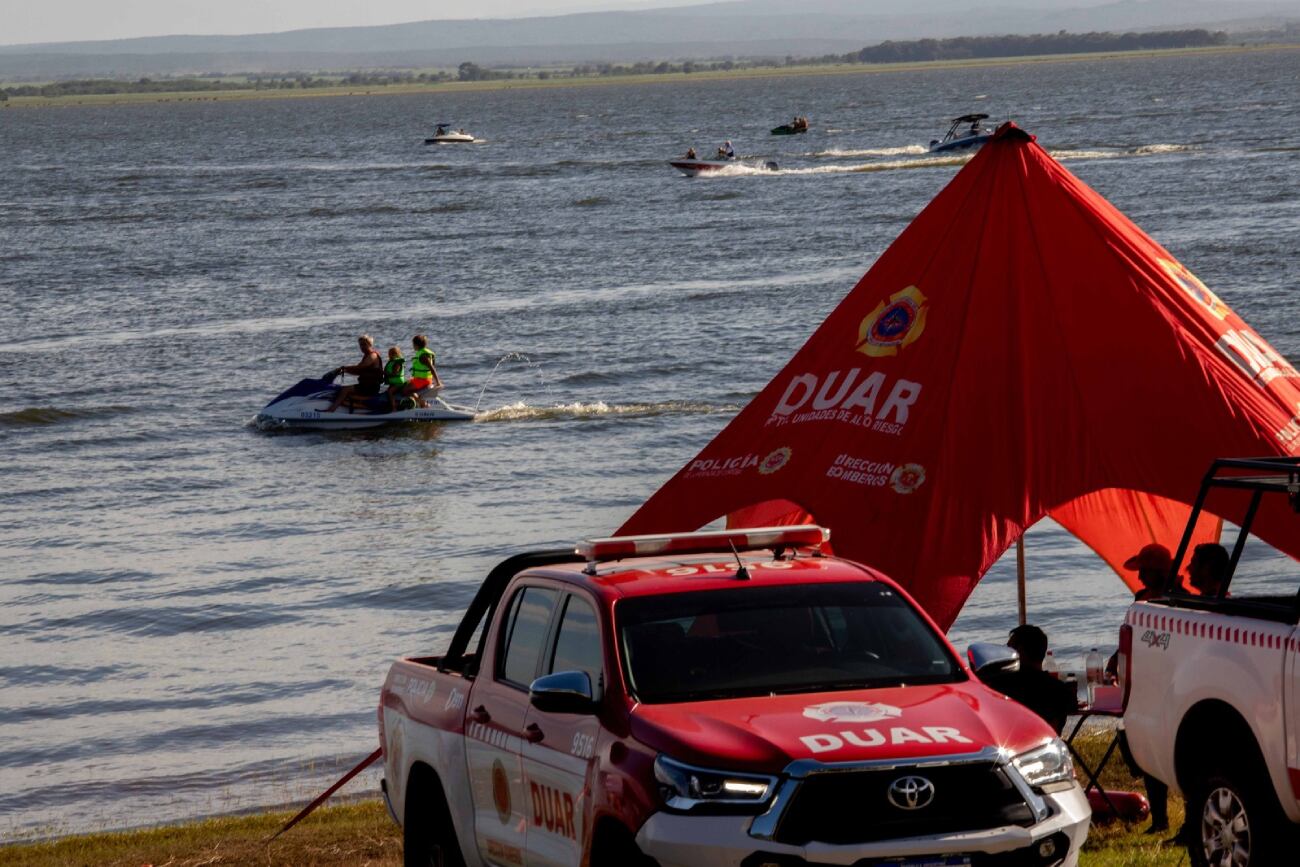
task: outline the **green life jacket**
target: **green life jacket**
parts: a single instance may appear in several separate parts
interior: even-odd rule
[[[399,357],[389,360],[385,365],[384,369],[385,381],[389,386],[397,387],[403,385],[406,381],[403,373],[403,369],[405,361],[404,357]]]
[[[426,347],[417,350],[411,364],[411,375],[413,379],[432,379],[433,368],[436,360],[435,353]]]

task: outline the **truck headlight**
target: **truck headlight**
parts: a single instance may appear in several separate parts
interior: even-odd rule
[[[1011,759],[1011,763],[1016,770],[1029,785],[1037,789],[1062,783],[1074,784],[1073,763],[1067,746],[1059,739],[1054,739],[1044,745],[1017,755]]]
[[[746,812],[764,806],[775,789],[776,777],[706,769],[684,764],[660,754],[655,761],[654,772],[662,797],[669,808],[687,811],[697,809],[730,812]]]

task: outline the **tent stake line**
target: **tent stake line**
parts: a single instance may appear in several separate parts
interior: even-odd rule
[[[364,759],[304,808],[270,838],[265,842],[270,843],[310,814],[340,788],[381,757],[384,751],[381,746]]]

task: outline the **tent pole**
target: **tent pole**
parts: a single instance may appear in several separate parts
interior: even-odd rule
[[[1019,624],[1024,625],[1027,621],[1026,586],[1025,551],[1023,534],[1017,539],[1016,546],[1017,580],[1018,610]]]

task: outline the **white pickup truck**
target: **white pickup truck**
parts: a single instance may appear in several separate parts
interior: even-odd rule
[[[1120,634],[1120,673],[1125,695],[1124,728],[1133,757],[1146,772],[1183,792],[1187,802],[1187,824],[1183,831],[1193,866],[1269,867],[1300,863],[1295,843],[1300,817],[1300,567],[1284,556],[1259,557],[1260,542],[1249,533],[1260,514],[1268,514],[1272,527],[1290,509],[1295,511],[1294,530],[1300,534],[1300,458],[1217,460],[1207,474],[1162,595],[1131,606]],[[1178,577],[1198,517],[1205,508],[1222,516],[1240,516],[1240,531],[1231,551],[1195,549],[1186,585]]]

